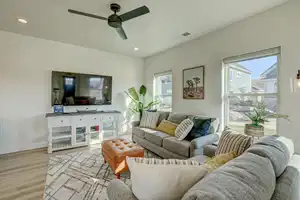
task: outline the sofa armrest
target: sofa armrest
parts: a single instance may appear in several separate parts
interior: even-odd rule
[[[107,188],[107,192],[109,200],[138,200],[134,195],[129,187],[123,182],[117,179],[111,181]]]
[[[217,149],[217,146],[213,145],[208,145],[204,146],[203,150],[203,154],[206,156],[210,157],[214,157]]]
[[[134,121],[131,123],[132,127],[138,127],[140,125],[140,121]]]
[[[209,135],[197,138],[191,141],[190,148],[190,157],[192,157],[198,155],[203,155],[204,151],[204,146],[213,144],[214,142],[218,141],[219,137],[217,134],[211,134]]]

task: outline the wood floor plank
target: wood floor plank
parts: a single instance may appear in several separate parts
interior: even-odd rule
[[[28,151],[21,153],[17,153],[5,155],[0,156],[0,200],[24,200],[28,199],[33,200],[42,200],[43,196],[46,179],[49,160],[49,155],[43,150],[39,150],[35,151]]]

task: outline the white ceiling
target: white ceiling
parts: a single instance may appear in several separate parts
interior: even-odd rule
[[[92,48],[133,56],[142,57],[146,57],[192,39],[194,39],[204,34],[258,13],[283,3],[287,2],[287,0],[141,0],[33,0],[0,0],[0,30],[3,30],[26,35]],[[112,14],[108,6],[113,2],[118,2],[122,7],[120,14],[144,5],[148,6],[151,13],[124,23],[123,26],[127,34],[129,39],[124,41],[117,34],[114,29],[110,28],[105,21],[73,15],[67,12],[69,8],[104,16],[106,17]],[[29,21],[26,25],[18,23],[16,19],[20,17],[24,18]],[[185,32],[189,32],[193,34],[187,38],[180,35]],[[134,47],[138,47],[140,51],[134,51]]]

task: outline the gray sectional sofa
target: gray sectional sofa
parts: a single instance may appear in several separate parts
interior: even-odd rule
[[[194,156],[203,154],[203,146],[211,144],[217,141],[219,137],[216,133],[219,127],[219,120],[216,118],[202,117],[204,116],[189,115],[177,114],[166,112],[159,112],[160,116],[157,125],[163,120],[166,119],[170,121],[178,124],[185,119],[194,117],[206,119],[211,119],[212,122],[209,131],[209,135],[197,138],[190,141],[185,140],[181,141],[176,140],[176,138],[171,136],[168,134],[152,129],[140,127],[138,121],[132,123],[132,141],[153,152],[162,157],[167,159],[169,158],[186,159]]]
[[[300,156],[294,154],[294,146],[291,140],[282,137],[272,136],[267,137],[262,138],[254,144],[240,156],[234,159],[207,175],[187,191],[181,200],[300,200]],[[126,184],[119,180],[114,180],[108,185],[107,192],[110,200],[137,200],[130,188]],[[215,146],[208,145],[204,149],[205,156],[213,156],[216,149]],[[198,160],[204,156],[198,156],[190,159]]]

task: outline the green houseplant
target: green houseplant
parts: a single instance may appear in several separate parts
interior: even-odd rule
[[[270,122],[269,121],[268,119],[272,118],[276,118],[277,119],[281,118],[285,119],[289,121],[289,116],[287,115],[276,113],[270,113],[272,112],[268,111],[267,106],[265,102],[258,102],[255,106],[252,112],[248,112],[244,114],[253,122],[250,124],[246,124],[245,127],[245,134],[247,134],[253,136],[263,136],[264,134],[264,128],[263,124],[266,122]]]
[[[128,89],[128,91],[125,91],[125,92],[129,98],[130,96],[131,102],[131,104],[129,109],[132,113],[136,114],[140,114],[140,119],[142,115],[142,111],[151,109],[152,107],[159,104],[161,102],[157,101],[152,101],[147,104],[144,103],[145,98],[147,91],[147,90],[146,86],[142,85],[139,89],[139,93],[134,87]]]

